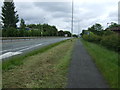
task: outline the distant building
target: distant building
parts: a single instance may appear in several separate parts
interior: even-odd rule
[[[24,28],[27,30],[31,30],[31,28],[27,27]]]
[[[120,26],[116,27],[110,28],[110,30],[120,34]]]
[[[25,27],[25,30],[33,30],[31,28],[27,27]],[[18,27],[16,28],[19,30],[22,28]]]

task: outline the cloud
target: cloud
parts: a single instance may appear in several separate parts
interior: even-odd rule
[[[46,11],[50,12],[54,12],[52,13],[57,12],[63,12],[70,13],[71,11],[70,7],[69,9],[71,3],[67,2],[36,2],[33,4],[37,7],[41,8]]]
[[[35,24],[40,23],[47,23],[51,25],[55,25],[59,30],[66,30],[70,31],[71,29],[71,11],[72,13],[71,6],[71,0],[59,0],[59,2],[33,2],[35,1],[29,2],[15,2],[16,10],[18,11],[19,17],[24,19],[26,23],[26,24],[30,24],[35,23]],[[74,0],[74,33],[77,33],[82,31],[82,29],[86,29],[96,23],[98,23],[102,24],[105,29],[106,27],[108,22],[116,22],[117,24],[118,16],[117,18],[118,12],[118,1],[120,0]],[[1,13],[1,9],[0,11]],[[60,2],[61,1],[63,2]]]

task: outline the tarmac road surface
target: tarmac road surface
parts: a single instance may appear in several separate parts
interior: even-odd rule
[[[39,38],[27,40],[12,40],[14,41],[6,40],[7,41],[4,40],[2,44],[2,50],[0,52],[0,59],[4,60],[5,59],[10,57],[13,56],[26,53],[27,52],[29,52],[38,48],[40,48],[44,46],[52,44],[63,40],[69,39],[71,38],[65,37],[47,37],[45,38]]]

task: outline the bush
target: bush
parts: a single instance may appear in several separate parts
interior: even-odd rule
[[[2,32],[2,36],[5,37],[14,37],[18,36],[18,30],[12,27],[11,27],[7,29],[3,29]]]
[[[83,39],[88,40],[86,41],[92,42],[99,43],[101,39],[101,37],[92,33],[88,34],[90,35],[85,34],[83,35]]]
[[[102,45],[103,46],[107,47],[107,48],[118,52],[119,50],[120,52],[120,36],[118,34],[108,31],[106,31],[103,36],[100,36],[93,33],[88,34],[90,35],[85,34],[82,36],[84,40],[88,40],[86,41],[97,43]],[[107,34],[107,32],[108,32],[108,33]]]
[[[105,30],[104,32],[103,30],[103,35],[107,36],[110,35],[114,34],[116,33],[110,30]]]
[[[102,38],[100,44],[110,49],[112,49],[116,51],[118,51],[118,50],[120,47],[120,42],[119,38],[120,36],[117,35],[119,34],[110,34],[112,35],[104,36]]]

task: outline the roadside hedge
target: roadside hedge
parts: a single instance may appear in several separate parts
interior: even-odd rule
[[[111,34],[113,35],[103,36],[100,42],[100,44],[108,48],[113,50],[118,51],[120,50],[119,47],[120,49],[120,38],[119,40],[120,36],[117,34]]]
[[[85,34],[81,37],[85,40],[87,40],[87,41],[96,43],[106,47],[106,48],[119,52],[120,50],[120,35],[116,33],[112,33],[108,35],[105,34],[101,36],[91,33],[88,35]]]
[[[99,43],[101,39],[101,37],[92,33],[91,33],[88,35],[84,34],[83,37],[83,39],[88,40],[86,41],[92,42]]]

